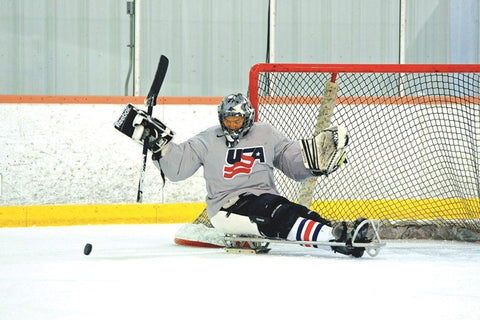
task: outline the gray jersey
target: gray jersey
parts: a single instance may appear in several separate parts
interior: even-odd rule
[[[271,125],[265,123],[257,122],[251,128],[248,133],[240,139],[238,145],[233,148],[228,148],[222,131],[219,125],[208,129],[180,144],[172,143],[169,151],[160,161],[160,165],[166,177],[172,181],[178,181],[186,179],[191,176],[202,166],[204,167],[204,177],[206,181],[207,195],[206,200],[208,213],[210,217],[216,214],[229,199],[245,192],[256,194],[269,193],[278,194],[274,181],[273,171],[275,166],[291,179],[302,180],[313,176],[304,166],[299,143],[288,139]]]

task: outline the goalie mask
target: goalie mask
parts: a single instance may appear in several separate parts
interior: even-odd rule
[[[238,144],[238,140],[245,135],[246,135],[253,124],[255,116],[255,112],[249,100],[243,94],[237,93],[239,94],[233,94],[226,96],[218,107],[218,111],[219,121],[225,137],[227,146],[230,147],[234,147]],[[237,127],[234,125],[228,125],[228,121],[235,118],[231,118],[224,120],[228,117],[239,117],[243,118],[243,123]]]

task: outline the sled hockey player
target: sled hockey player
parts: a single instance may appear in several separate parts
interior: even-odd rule
[[[280,170],[289,178],[299,181],[321,175],[331,174],[339,168],[344,161],[348,137],[346,129],[339,126],[331,126],[313,138],[297,141],[289,139],[268,123],[254,122],[255,111],[250,102],[245,96],[239,93],[226,96],[218,107],[219,124],[205,130],[182,143],[172,143],[173,132],[160,121],[148,116],[142,111],[134,108],[130,111],[134,116],[124,116],[119,119],[131,132],[122,131],[140,143],[147,139],[149,149],[153,152],[152,159],[163,175],[171,181],[178,181],[188,179],[203,165],[207,191],[206,201],[208,214],[213,227],[226,234],[243,235],[292,240],[342,242],[344,246],[332,246],[333,251],[357,257],[362,257],[365,247],[355,247],[351,245],[352,237],[355,229],[364,219],[356,219],[353,228],[348,228],[345,222],[332,229],[332,222],[304,206],[295,203],[279,195],[274,182],[274,167]],[[365,223],[359,231],[354,243],[365,243],[370,242],[367,236],[369,225]]]

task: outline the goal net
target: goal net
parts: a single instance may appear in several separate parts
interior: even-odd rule
[[[480,223],[480,65],[333,65],[311,64],[257,64],[251,68],[249,80],[249,97],[257,112],[257,120],[270,123],[290,138],[295,140],[311,137],[314,133],[326,83],[334,78],[338,87],[331,123],[345,126],[349,132],[350,140],[347,150],[347,163],[331,175],[317,178],[309,195],[311,209],[334,221],[353,220],[360,216],[383,221],[384,238],[427,238],[479,240]],[[277,186],[281,194],[293,201],[298,201],[303,186],[276,171]]]

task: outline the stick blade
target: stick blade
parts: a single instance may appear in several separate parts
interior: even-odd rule
[[[149,91],[146,98],[145,103],[146,106],[151,107],[155,106],[158,94],[162,85],[168,68],[169,62],[168,57],[161,55],[157,68],[153,82]]]
[[[204,248],[223,248],[224,246],[207,242],[192,240],[185,239],[179,238],[174,238],[174,242],[178,245],[187,246],[199,247]]]

